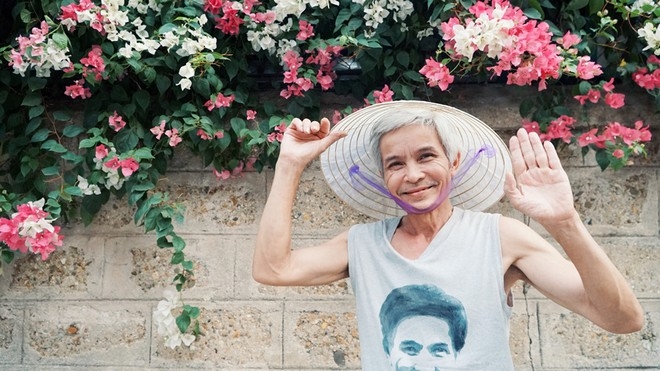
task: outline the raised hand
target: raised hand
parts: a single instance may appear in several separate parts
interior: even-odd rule
[[[519,129],[516,135],[510,139],[510,149],[514,174],[507,174],[504,188],[508,198],[514,208],[542,224],[560,222],[571,219],[575,214],[573,195],[568,177],[562,167],[554,146],[549,142],[542,143],[537,133],[529,133],[524,129]]]
[[[279,160],[284,160],[305,165],[317,157],[334,142],[342,137],[346,136],[346,132],[336,131],[330,131],[330,122],[327,118],[323,118],[320,122],[307,119],[294,118],[284,134],[280,150]]]

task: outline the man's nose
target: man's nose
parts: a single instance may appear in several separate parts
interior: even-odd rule
[[[422,168],[419,164],[415,163],[410,163],[406,165],[406,180],[411,183],[415,183],[424,178],[425,174]]]

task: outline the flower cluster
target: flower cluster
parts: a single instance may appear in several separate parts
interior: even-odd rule
[[[14,72],[24,76],[29,69],[34,69],[35,73],[37,77],[50,77],[52,70],[59,71],[70,67],[69,51],[66,45],[66,38],[59,34],[55,34],[49,38],[50,28],[46,22],[42,21],[38,27],[34,27],[28,37],[22,36],[17,37],[18,47],[11,50],[9,65],[13,67]]]
[[[41,255],[42,260],[46,260],[56,247],[62,246],[63,240],[63,236],[59,234],[60,230],[60,226],[53,226],[49,213],[43,210],[45,199],[40,200],[23,204],[17,206],[17,212],[11,215],[11,218],[0,218],[0,240],[7,245],[9,249],[23,253],[29,252]]]
[[[182,344],[189,346],[195,339],[195,335],[181,332],[177,324],[175,314],[180,314],[184,306],[180,298],[180,293],[169,289],[164,292],[165,299],[160,301],[153,313],[153,320],[157,327],[158,334],[164,337],[166,346],[174,349]]]
[[[581,79],[588,80],[602,73],[599,66],[590,60],[589,56],[576,56],[575,50],[569,49],[581,40],[569,32],[559,38],[560,44],[553,41],[553,36],[549,24],[528,18],[521,9],[512,5],[506,0],[496,0],[489,4],[481,1],[470,7],[464,12],[439,25],[445,42],[441,50],[442,54],[448,55],[447,62],[441,63],[433,59],[426,59],[426,65],[420,71],[428,80],[428,86],[436,86],[445,91],[454,78],[446,64],[452,62],[456,65],[455,69],[463,73],[484,68],[495,76],[500,76],[507,72],[507,83],[522,86],[538,82],[538,90],[546,89],[548,80],[557,79],[564,73],[569,73]]]

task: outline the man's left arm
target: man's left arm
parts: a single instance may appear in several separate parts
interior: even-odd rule
[[[507,176],[505,187],[506,194],[513,206],[542,225],[563,248],[571,261],[566,261],[545,241],[529,229],[513,237],[513,228],[504,223],[503,243],[512,243],[517,257],[513,263],[543,292],[564,306],[581,314],[608,331],[618,333],[636,332],[643,326],[644,316],[642,308],[626,280],[588,231],[574,207],[572,192],[568,178],[551,143],[542,143],[536,133],[529,134],[522,128],[510,141],[510,146],[514,173]]]

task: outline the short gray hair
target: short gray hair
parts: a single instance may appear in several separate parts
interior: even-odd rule
[[[446,155],[451,163],[456,159],[460,150],[461,137],[459,133],[452,123],[443,118],[441,114],[427,110],[403,110],[394,113],[382,116],[376,124],[372,128],[370,143],[370,147],[371,153],[374,158],[381,173],[383,172],[382,156],[380,150],[380,146],[382,138],[385,134],[400,128],[411,125],[421,125],[435,129]]]

